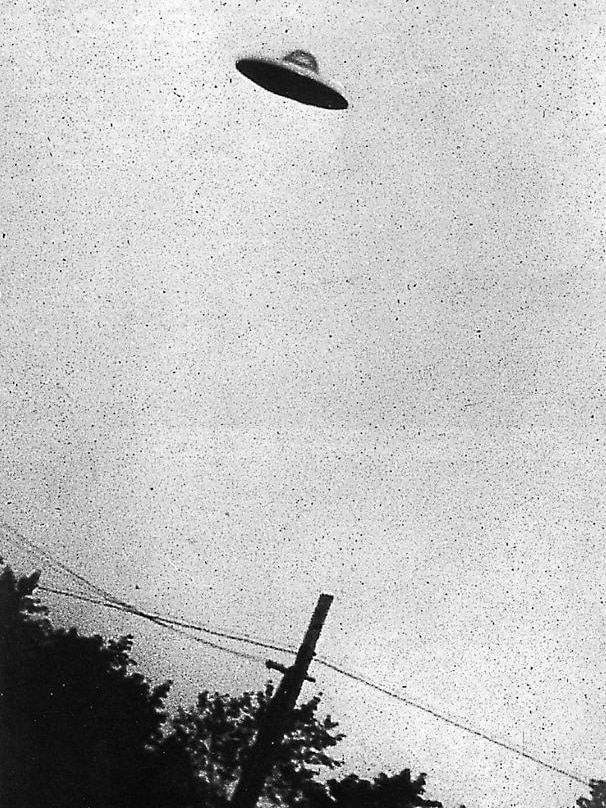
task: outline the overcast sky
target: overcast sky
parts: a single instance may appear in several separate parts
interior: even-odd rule
[[[0,322],[1,518],[104,587],[139,604],[296,647],[321,590],[336,596],[318,650],[338,664],[584,777],[606,777],[604,593],[605,383],[604,179],[606,14],[600,0],[406,2],[402,0],[214,3],[183,0],[57,4],[36,0],[2,7]],[[349,739],[343,747],[348,766],[363,774],[406,767],[428,772],[430,796],[474,808],[570,806],[583,787],[317,667],[318,686]],[[174,676],[177,693],[189,699],[198,687],[236,692],[263,684],[263,663],[234,659],[137,623],[56,599],[57,615],[98,631],[136,631],[142,668],[155,676]],[[296,47],[314,52],[323,73],[346,89],[349,111],[315,110],[270,94],[247,81],[233,67],[248,52],[279,56]],[[35,562],[2,544],[2,553],[19,568]],[[68,583],[49,570],[45,582]]]

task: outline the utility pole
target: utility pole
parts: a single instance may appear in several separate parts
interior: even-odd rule
[[[284,672],[282,680],[268,706],[264,722],[259,728],[248,762],[243,768],[241,776],[232,796],[231,803],[232,808],[255,808],[266,780],[271,772],[284,735],[290,728],[294,709],[304,681],[307,677],[307,671],[315,652],[315,647],[333,599],[333,595],[321,594],[319,598],[303,640],[298,651],[294,664],[287,669],[269,662],[267,667],[274,667]]]

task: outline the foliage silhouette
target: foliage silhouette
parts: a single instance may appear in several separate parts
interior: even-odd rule
[[[582,796],[577,799],[576,805],[580,808],[606,808],[606,781],[592,779],[590,782],[590,789],[591,797],[585,797]]]
[[[0,770],[0,804],[17,808],[53,808],[59,806],[98,808],[130,808],[155,806],[159,766],[157,747],[162,737],[162,725],[165,719],[163,702],[170,688],[169,682],[152,688],[141,674],[131,671],[134,664],[130,657],[131,636],[106,642],[99,636],[83,637],[75,630],[54,629],[34,594],[38,573],[18,580],[7,566],[0,575],[0,744],[3,760]],[[176,765],[174,749],[172,757],[164,756],[166,768]]]
[[[339,781],[333,780],[329,781],[328,786],[331,801],[327,804],[336,808],[350,808],[354,806],[358,808],[412,808],[416,806],[426,806],[426,808],[442,808],[442,804],[436,801],[428,800],[423,797],[425,789],[425,774],[421,774],[413,780],[409,769],[405,769],[397,774],[391,776],[381,773],[371,781],[359,778],[352,774]]]
[[[137,671],[131,656],[132,636],[111,640],[53,627],[35,593],[38,573],[17,579],[7,566],[0,575],[0,805],[16,808],[226,808],[275,689],[269,682],[263,690],[233,696],[203,691],[192,709],[177,708],[175,716],[169,718],[165,705],[171,682],[154,687]],[[260,804],[291,808],[438,808],[442,804],[424,799],[425,775],[412,779],[408,768],[392,777],[382,773],[371,782],[353,775],[326,782],[321,776],[342,765],[333,755],[334,748],[343,737],[331,717],[318,718],[319,695],[296,707],[290,727],[281,744]],[[603,803],[579,804],[581,808],[595,808]]]
[[[165,742],[179,745],[187,749],[192,765],[198,776],[197,796],[200,802],[209,806],[223,806],[227,804],[249,753],[258,726],[263,720],[274,691],[272,683],[268,683],[264,689],[256,693],[248,692],[236,697],[205,691],[199,695],[195,708],[189,711],[179,708],[171,723],[171,728]],[[293,806],[307,804],[312,794],[324,793],[325,787],[315,779],[321,768],[332,770],[341,764],[328,753],[344,736],[333,733],[337,726],[329,716],[320,721],[316,715],[320,697],[315,697],[296,709],[291,730],[286,735],[280,747],[272,774],[266,783],[263,795],[265,801],[276,805]]]

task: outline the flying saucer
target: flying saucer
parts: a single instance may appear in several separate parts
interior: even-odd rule
[[[348,108],[348,102],[338,88],[320,75],[317,61],[313,55],[303,50],[294,50],[280,59],[251,56],[239,59],[235,64],[238,71],[261,87],[274,93],[297,101],[304,104],[322,108],[342,110]]]

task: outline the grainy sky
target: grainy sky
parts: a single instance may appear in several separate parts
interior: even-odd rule
[[[0,324],[1,518],[100,584],[140,605],[297,646],[320,590],[336,595],[319,650],[339,664],[584,777],[606,777],[604,593],[606,285],[604,271],[606,13],[601,2],[403,2],[188,2],[184,0],[2,4]],[[428,771],[430,795],[469,808],[569,806],[584,788],[318,667],[318,686],[347,734],[346,764],[363,774],[404,767]],[[264,682],[263,665],[231,658],[135,623],[56,600],[56,613],[89,629],[138,633],[137,656],[153,676],[174,676],[178,694],[189,700],[198,687],[237,692]],[[344,86],[352,106],[344,113],[311,109],[266,93],[234,71],[235,58],[254,51],[277,57],[294,47],[313,51],[324,74]],[[17,568],[34,563],[2,545]],[[68,582],[48,570],[46,583]]]

